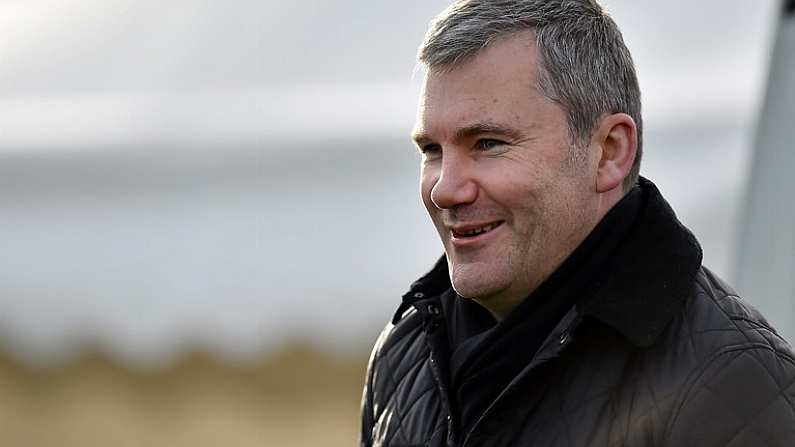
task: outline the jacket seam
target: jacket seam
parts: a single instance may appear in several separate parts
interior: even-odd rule
[[[766,350],[778,355],[779,352],[767,344],[756,342],[753,343],[729,346],[717,352],[711,356],[697,372],[691,373],[694,377],[686,382],[682,389],[682,396],[675,408],[675,410],[671,416],[663,438],[665,441],[669,440],[678,421],[681,412],[688,402],[688,400],[691,396],[694,389],[706,372],[721,358],[725,355],[737,352],[747,352],[757,350]],[[787,355],[786,359],[793,361]]]
[[[381,333],[377,339],[370,359],[369,360],[367,370],[365,376],[366,380],[362,406],[362,411],[367,418],[363,420],[360,444],[364,447],[368,447],[372,445],[373,437],[373,429],[375,425],[375,410],[373,407],[373,395],[372,391],[374,370],[379,361],[384,339],[386,338],[386,327]]]
[[[730,312],[720,303],[729,299],[734,299],[743,307],[742,302],[742,298],[733,291],[727,290],[719,284],[715,285],[720,292],[720,297],[715,291],[716,287],[713,286],[713,281],[714,274],[703,266],[700,270],[701,275],[697,275],[696,280],[697,284],[701,286],[701,293],[710,299],[727,318],[733,321],[743,321],[753,326],[757,329],[762,328],[766,330],[780,340],[785,341],[772,327],[747,315],[747,312],[740,314]],[[745,335],[741,328],[735,326],[738,330]]]
[[[400,430],[396,430],[392,433],[392,437],[385,440],[387,445],[389,445],[389,441],[393,440],[399,432],[404,433],[403,438],[404,440],[408,441],[405,435],[406,431],[403,425],[404,419],[404,415],[402,412],[398,412],[398,423]],[[397,391],[399,387],[399,383],[395,381],[395,379],[392,374],[385,374],[391,384],[393,389],[391,397],[395,397],[397,395]],[[426,357],[421,355],[420,354],[418,361],[409,368],[407,372],[422,364]],[[387,357],[383,357],[390,369],[393,369]],[[409,407],[409,408],[420,399],[422,395],[421,393]],[[395,411],[398,411],[396,404],[395,406]],[[422,336],[421,332],[416,336]],[[408,332],[404,337],[409,336]],[[380,419],[380,413],[377,419]],[[384,408],[382,412],[386,409]]]
[[[732,324],[738,333],[742,334],[749,343],[759,343],[751,340],[745,330],[737,325],[736,321],[742,321],[747,323],[752,326],[755,330],[764,329],[778,339],[786,342],[774,329],[767,324],[749,317],[747,314],[737,314],[730,312],[719,302],[729,298],[733,298],[738,301],[743,301],[739,296],[726,290],[722,287],[719,288],[722,294],[720,298],[716,295],[710,279],[706,276],[712,276],[712,273],[702,267],[701,271],[702,277],[697,276],[697,282],[704,290],[700,292],[711,300],[720,311]],[[776,353],[786,358],[795,364],[795,358],[775,348],[775,346],[763,336],[766,342],[761,344],[768,346]]]

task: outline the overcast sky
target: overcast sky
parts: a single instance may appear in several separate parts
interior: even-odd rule
[[[142,141],[225,141],[231,139],[291,138],[295,132],[323,137],[332,132],[360,135],[404,133],[410,127],[419,77],[412,79],[415,51],[429,19],[448,2],[433,0],[390,2],[304,0],[296,2],[191,0],[164,2],[149,0],[15,0],[0,2],[0,134],[0,150],[53,150]],[[707,0],[655,2],[616,0],[604,2],[623,30],[639,69],[649,123],[681,121],[683,114],[713,114],[752,110],[762,87],[776,4],[771,0],[756,2]]]

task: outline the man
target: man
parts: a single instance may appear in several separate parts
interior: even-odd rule
[[[789,347],[758,313],[701,264],[702,252],[693,235],[681,225],[653,183],[638,176],[641,150],[640,94],[632,60],[616,25],[593,0],[462,0],[445,10],[432,24],[418,55],[427,69],[413,138],[422,154],[421,197],[445,247],[445,255],[429,273],[411,286],[394,318],[377,341],[370,361],[362,408],[362,446],[795,446],[795,359]]]

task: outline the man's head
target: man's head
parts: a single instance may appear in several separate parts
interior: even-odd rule
[[[624,189],[629,190],[638,180],[642,151],[641,95],[632,57],[616,24],[595,0],[461,0],[454,3],[434,19],[418,52],[418,60],[429,70],[441,71],[453,68],[480,53],[494,42],[523,31],[534,30],[539,57],[539,69],[537,87],[544,95],[565,109],[573,141],[586,144],[599,118],[606,113],[626,113],[635,120],[638,136],[637,155],[631,171],[624,182]]]
[[[414,137],[423,154],[421,197],[445,245],[453,286],[460,295],[477,300],[499,318],[508,312],[557,268],[637,179],[640,133],[640,98],[632,61],[615,24],[594,2],[569,0],[491,1],[457,1],[433,22],[418,55],[427,70]]]

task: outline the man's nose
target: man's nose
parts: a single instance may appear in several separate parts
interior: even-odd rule
[[[431,200],[438,209],[450,209],[459,205],[468,204],[474,202],[477,196],[478,187],[473,175],[474,171],[473,161],[465,156],[449,154],[445,154],[442,159],[440,175],[437,181],[430,192]]]

